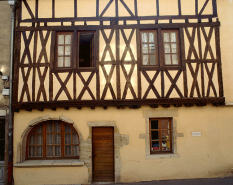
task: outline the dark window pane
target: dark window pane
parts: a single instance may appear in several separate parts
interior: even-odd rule
[[[60,123],[59,122],[55,122],[54,125],[54,129],[55,133],[59,133],[60,131]]]
[[[36,137],[36,144],[38,145],[42,145],[42,134],[37,134]]]
[[[67,125],[65,125],[65,132],[71,132],[71,127]]]
[[[37,157],[41,157],[42,155],[42,146],[37,146],[36,149],[36,155]]]
[[[61,144],[61,138],[60,134],[56,134],[54,135],[55,139],[54,137],[55,143],[56,144]]]
[[[159,132],[157,131],[152,131],[151,134],[151,139],[154,140],[158,140],[159,138]]]
[[[36,132],[37,133],[42,133],[42,125],[41,125],[37,127]]]
[[[78,156],[79,154],[79,147],[80,146],[76,145],[74,146],[73,147],[73,156]]]
[[[47,134],[47,144],[53,144],[53,134]]]
[[[159,128],[158,124],[158,120],[151,120],[151,129],[158,129]]]
[[[65,146],[65,156],[71,156],[71,146],[69,145],[70,146]]]
[[[152,146],[151,150],[154,151],[158,151],[159,149],[159,141],[152,141]]]
[[[73,139],[72,144],[78,144],[78,135],[75,133],[73,133],[72,138]]]
[[[35,145],[35,135],[33,135],[35,134],[31,135],[29,141],[29,145]]]
[[[47,146],[47,156],[51,157],[52,155],[53,157],[53,146]]]
[[[71,144],[71,134],[65,134],[65,144]]]
[[[47,133],[53,133],[53,123],[47,123]]]
[[[90,33],[86,32],[87,33],[80,33],[79,36],[79,67],[91,67],[93,66],[92,62],[93,63],[92,59],[94,54],[92,47],[93,48],[94,33]]]
[[[34,157],[35,155],[35,146],[30,146],[29,149],[29,155],[30,157]]]
[[[61,146],[55,146],[55,156],[57,157],[61,156]]]

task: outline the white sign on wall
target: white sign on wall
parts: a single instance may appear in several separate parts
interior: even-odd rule
[[[192,137],[201,137],[201,132],[192,132]]]

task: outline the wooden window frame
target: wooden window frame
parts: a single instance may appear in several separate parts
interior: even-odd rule
[[[149,29],[143,30],[139,30],[140,34],[139,33],[140,37],[139,41],[140,43],[140,53],[139,53],[141,62],[140,60],[139,64],[140,68],[144,69],[145,70],[186,70],[184,56],[185,55],[183,50],[182,52],[182,43],[184,44],[184,39],[182,33],[182,28],[180,29],[174,29],[170,28],[166,29],[156,28],[158,29],[154,29],[148,30]],[[157,48],[157,53],[158,63],[155,65],[143,65],[143,61],[142,44],[143,44],[142,39],[142,33],[143,33],[147,32],[157,32],[157,39],[156,37],[157,42],[155,48]],[[177,43],[178,55],[178,64],[176,65],[165,65],[165,61],[164,44],[163,32],[176,32]]]
[[[54,31],[55,36],[53,38],[52,36],[51,51],[51,60],[53,64],[50,65],[51,69],[51,72],[68,72],[77,71],[75,72],[82,71],[91,71],[96,70],[96,63],[97,55],[96,53],[97,49],[96,36],[96,32],[95,30],[83,31],[79,31],[76,30],[72,31]],[[80,40],[80,36],[79,38],[80,33],[84,33],[85,32],[89,32],[93,33],[92,45],[92,66],[90,67],[79,67],[79,54]],[[70,67],[58,67],[58,35],[60,34],[68,34],[72,35],[71,38],[71,63]],[[54,54],[54,58],[53,60],[53,56]]]
[[[158,48],[158,31],[156,30],[144,30],[146,31],[141,31],[140,33],[141,43],[140,48],[141,46],[141,65],[144,66],[159,66],[159,60],[158,53],[159,55]],[[143,42],[142,39],[142,34],[144,33],[154,33],[154,40],[153,44],[154,42],[155,48],[155,53],[149,53],[149,44],[153,42],[150,42],[149,43],[149,38],[148,36],[147,42]],[[150,57],[148,57],[149,63],[149,65],[143,65],[143,55],[149,55],[147,56],[154,55],[155,55],[155,65],[150,65]],[[142,50],[142,46],[143,44],[147,44],[148,46],[148,54],[143,53]]]
[[[174,67],[181,66],[180,50],[181,46],[180,45],[179,30],[175,29],[163,29],[161,31],[161,35],[162,45],[161,47],[163,55],[162,58],[162,63],[161,61],[162,66],[167,66]],[[167,33],[175,32],[176,34],[176,42],[173,43],[176,43],[177,45],[178,64],[173,64],[169,65],[165,64],[165,57],[164,44],[165,46],[164,39],[164,35],[165,31]],[[171,52],[171,44],[172,42],[169,42],[170,46],[170,52]],[[171,55],[172,53],[168,53]],[[172,63],[172,59],[171,57],[171,61]]]
[[[96,35],[95,31],[80,31],[78,32],[77,33],[77,48],[76,53],[77,51],[77,56],[76,61],[78,70],[79,69],[95,69],[96,64],[95,59],[95,50],[96,52],[95,41]],[[92,55],[92,61],[89,61],[93,64],[92,65],[91,67],[79,67],[79,56],[80,40],[80,33],[93,33],[92,46],[92,51],[91,49]]]
[[[27,137],[26,148],[26,160],[39,160],[62,159],[79,159],[79,155],[77,156],[65,156],[65,146],[68,145],[72,145],[70,146],[77,145],[79,148],[80,151],[80,143],[79,136],[75,128],[71,125],[61,121],[48,121],[39,124],[33,127],[33,128],[30,132]],[[60,135],[61,133],[61,145],[60,143],[61,149],[61,156],[55,157],[57,156],[47,156],[47,145],[48,147],[47,140],[47,134],[46,127],[47,123],[52,123],[59,122],[61,126],[60,129],[61,127]],[[36,143],[36,139],[34,145],[29,145],[29,142],[30,136],[34,134],[33,131],[34,131],[41,125],[42,125],[42,145],[37,145]],[[40,157],[36,156],[34,157],[30,157],[29,154],[29,146],[35,146],[35,149],[36,147],[37,146],[42,146],[42,156]],[[71,144],[65,144],[65,134],[69,132],[65,132],[65,125],[69,126],[71,128]],[[78,137],[78,144],[72,144],[73,135],[72,133],[76,133]],[[57,133],[55,132],[54,131],[54,126],[53,128],[53,133],[49,133],[49,134],[53,134],[53,137]],[[53,138],[53,143],[52,145],[48,145],[51,146],[56,146],[56,145]],[[35,132],[35,138],[37,133]],[[53,150],[53,155],[55,154]],[[35,150],[35,155],[36,153],[36,149]],[[72,150],[71,148],[71,152],[72,154]],[[74,132],[72,132],[73,129]],[[78,152],[79,154],[79,151]]]
[[[150,154],[160,154],[173,153],[173,143],[172,139],[173,135],[172,132],[173,134],[172,125],[172,118],[153,118],[149,119],[149,132],[150,148]],[[161,130],[161,120],[169,120],[169,129],[162,129],[165,130],[169,130],[170,132],[170,139],[168,140],[162,139],[161,132],[162,128]],[[168,151],[169,150],[163,151],[162,148],[162,141],[170,141],[170,150]],[[152,150],[152,141],[159,141],[159,149],[158,151]],[[159,131],[159,139],[157,140],[152,140],[152,137],[151,132],[154,131]],[[151,129],[151,121],[153,121],[154,120],[158,120],[158,129]]]
[[[56,49],[55,49],[55,68],[60,70],[71,69],[74,68],[73,55],[74,55],[73,48],[74,48],[74,33],[73,32],[58,32],[56,33]],[[58,67],[58,37],[59,35],[71,35],[71,55],[70,55],[70,67]],[[65,41],[63,46],[65,46]],[[64,47],[64,50],[65,50],[65,47]],[[64,51],[64,54],[65,54],[65,51]],[[63,58],[65,55],[63,55]],[[64,61],[63,61],[63,64],[64,64]]]

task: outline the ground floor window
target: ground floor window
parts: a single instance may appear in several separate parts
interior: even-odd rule
[[[78,134],[72,125],[67,124],[61,121],[47,121],[35,126],[29,134],[27,142],[27,159],[36,159],[34,158],[43,159],[49,159],[54,158],[52,159],[67,158],[78,158],[79,154],[79,139]]]
[[[171,125],[172,119],[170,118],[151,118],[149,123],[150,125],[149,130],[150,128],[150,152],[151,154],[166,153],[172,153],[172,130]]]

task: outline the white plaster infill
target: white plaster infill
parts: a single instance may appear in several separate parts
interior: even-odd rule
[[[62,160],[26,160],[23,162],[19,163],[15,163],[14,166],[15,167],[25,168],[30,167],[73,167],[84,166],[84,162],[81,161],[77,159],[66,159]]]

